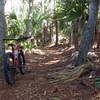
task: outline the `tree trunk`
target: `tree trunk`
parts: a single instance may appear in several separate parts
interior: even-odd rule
[[[97,49],[99,49],[100,47],[100,32],[98,33],[97,42]]]
[[[96,29],[96,33],[95,31],[96,35],[96,39],[97,45],[97,49],[99,49],[100,45],[100,31],[99,27],[100,29],[99,24],[97,24]]]
[[[56,37],[55,46],[59,45],[58,44],[58,23],[56,19],[55,23],[56,33]]]
[[[43,30],[43,41],[44,45],[46,45],[48,36],[48,27],[44,25]]]
[[[49,28],[50,32],[50,42],[52,42],[53,34],[53,21],[50,25],[50,30]]]
[[[71,47],[72,43],[72,32],[69,33],[69,38],[68,47]]]
[[[78,42],[78,37],[79,39],[78,34],[79,36],[78,29],[78,18],[73,24],[73,43],[76,51],[77,51],[79,47]]]
[[[32,19],[31,12],[32,14],[33,4],[34,0],[29,0],[28,5],[29,5],[28,14],[28,22],[26,26],[26,34],[29,34],[29,32],[32,32]]]
[[[86,29],[84,34],[81,40],[79,51],[79,54],[75,64],[75,66],[81,65],[81,64],[85,63],[85,62],[87,58],[87,54],[89,50],[89,47],[93,37],[93,34],[95,27],[97,17],[99,5],[99,0],[89,0],[89,19],[88,20]]]
[[[6,21],[5,21],[5,15],[4,15],[4,6],[5,6],[5,2],[4,2],[5,0],[0,0],[0,67],[3,66],[4,63],[4,53],[5,53],[5,46],[4,46],[4,42],[3,40],[5,36],[5,33],[6,33]],[[1,69],[1,68],[0,68]],[[1,71],[1,70],[0,71]]]
[[[51,43],[51,39],[52,29],[51,23],[49,27],[50,32],[49,37]]]

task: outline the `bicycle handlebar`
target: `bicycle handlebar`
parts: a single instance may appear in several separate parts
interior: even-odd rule
[[[15,41],[22,40],[20,41],[26,40],[32,37],[30,36],[26,36],[28,37],[23,37],[19,38],[15,39],[17,38],[13,39],[15,38],[6,38],[2,39],[5,41],[8,40],[6,41],[17,40]]]

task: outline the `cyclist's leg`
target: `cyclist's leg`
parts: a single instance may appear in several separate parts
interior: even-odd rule
[[[23,51],[21,50],[20,56],[21,54],[23,61],[24,66],[26,62],[25,60],[25,57]]]
[[[23,58],[21,53],[19,53],[18,58],[18,62],[19,60],[18,65],[19,70],[20,68],[20,73],[23,74],[24,74],[25,70],[25,65],[23,63]]]
[[[4,70],[4,76],[5,80],[8,84],[9,86],[11,84],[9,79],[8,72],[9,68],[8,70],[7,65],[4,65],[3,72]]]
[[[7,61],[8,55],[6,54],[4,54],[4,65],[3,70],[4,74],[4,78],[7,83],[10,84],[10,81],[8,75],[8,69],[9,71],[8,67],[9,67],[7,63]]]
[[[28,71],[28,67],[26,66],[26,62],[24,52],[22,51],[21,53],[23,64],[24,71],[27,72]]]

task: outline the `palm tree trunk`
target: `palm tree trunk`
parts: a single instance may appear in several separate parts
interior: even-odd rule
[[[81,64],[85,63],[85,62],[87,58],[87,54],[89,50],[90,44],[92,40],[93,36],[93,32],[95,28],[96,21],[98,13],[99,5],[99,0],[89,0],[89,19],[88,20],[86,29],[84,34],[81,40],[79,51],[79,54],[75,64],[75,66],[81,65]]]

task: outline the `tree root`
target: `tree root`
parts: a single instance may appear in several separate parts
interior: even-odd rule
[[[69,82],[78,78],[79,76],[80,78],[80,75],[86,72],[90,71],[91,68],[91,70],[94,69],[94,64],[93,64],[90,62],[87,63],[77,67],[75,67],[71,65],[65,66],[65,69],[60,70],[55,72],[53,71],[54,72],[49,72],[47,76],[47,78],[50,84],[51,83],[55,83],[60,81],[65,82]]]

